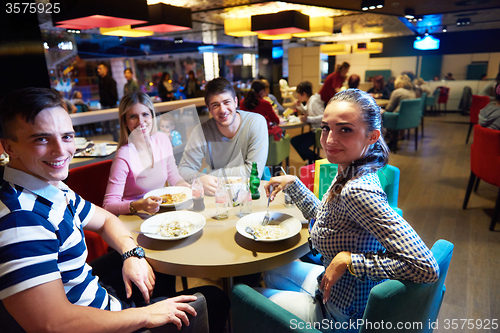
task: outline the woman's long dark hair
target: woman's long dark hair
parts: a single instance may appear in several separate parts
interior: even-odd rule
[[[341,191],[343,187],[349,180],[360,177],[366,174],[375,172],[382,168],[388,163],[389,155],[389,149],[382,135],[382,118],[379,107],[370,95],[358,89],[348,89],[338,93],[328,102],[327,106],[333,102],[338,102],[342,101],[349,102],[357,106],[361,113],[363,122],[366,124],[367,135],[372,131],[377,129],[381,131],[378,141],[371,145],[365,155],[361,158],[352,162],[346,170],[339,171],[340,175],[337,179],[327,201],[333,200]]]
[[[266,88],[265,84],[261,81],[260,80],[256,80],[251,83],[251,88],[246,94],[243,101],[244,106],[249,110],[253,110],[254,109],[259,105],[261,97],[259,95],[261,91],[266,89]]]

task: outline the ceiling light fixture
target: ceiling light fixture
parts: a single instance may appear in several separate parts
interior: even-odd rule
[[[237,37],[241,37],[257,35],[257,33],[251,30],[251,17],[246,17],[244,18],[228,19],[224,20],[224,30],[226,35]]]
[[[461,19],[457,19],[456,24],[457,26],[461,26],[470,25],[471,23],[471,19],[469,18],[459,18]]]
[[[290,39],[292,38],[292,34],[290,33],[287,33],[283,34],[278,34],[272,35],[262,34],[258,34],[258,39],[267,40],[281,40]]]
[[[377,53],[382,53],[383,49],[383,43],[379,42],[371,42],[367,43],[358,43],[354,44],[353,49],[353,53],[368,53],[372,54]]]
[[[415,14],[415,10],[411,8],[405,8],[404,13],[405,18],[410,19],[408,20],[414,19],[416,15]]]
[[[110,36],[131,37],[141,37],[150,36],[154,34],[154,32],[152,31],[146,31],[142,30],[132,29],[130,25],[124,25],[126,26],[121,26],[109,28],[99,28],[101,34],[104,35]]]
[[[333,18],[329,17],[314,17],[309,19],[309,32],[296,33],[292,35],[295,37],[303,38],[307,37],[311,37],[328,36],[333,34],[334,23]]]
[[[133,29],[136,29],[148,31],[153,31],[159,33],[163,33],[188,30],[192,28],[191,8],[186,8],[173,6],[162,3],[151,5],[148,6],[149,18],[147,23],[132,26]]]
[[[364,11],[378,9],[383,8],[385,4],[385,0],[362,0],[361,3],[361,9]]]
[[[349,54],[351,51],[351,46],[348,44],[322,44],[324,45],[320,45],[320,53],[326,54],[328,55],[332,55]]]
[[[272,35],[288,34],[306,32],[309,30],[309,16],[303,14],[297,11],[283,11],[277,13],[251,16],[251,30],[259,34]]]
[[[127,0],[126,6],[121,0],[58,0],[61,9],[58,13],[52,12],[52,20],[56,26],[60,27],[78,29],[90,29],[100,27],[108,28],[136,24],[142,24],[147,22],[148,18],[148,9],[147,0]]]

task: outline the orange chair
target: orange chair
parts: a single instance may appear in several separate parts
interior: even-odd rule
[[[471,173],[466,193],[463,204],[463,209],[466,209],[474,183],[476,183],[474,190],[476,191],[479,184],[479,180],[481,179],[493,185],[500,187],[500,131],[482,127],[479,125],[474,125],[474,141],[471,147]],[[490,230],[493,231],[500,214],[500,189],[499,189],[494,212],[490,225]]]
[[[74,168],[70,170],[68,177],[65,182],[69,187],[86,200],[98,206],[102,206],[105,193],[108,181],[112,160],[106,160]],[[109,246],[96,232],[84,230],[88,253],[87,262],[90,262],[95,259],[108,252]]]
[[[487,96],[473,95],[471,104],[470,109],[470,125],[467,136],[466,143],[467,144],[469,140],[470,135],[475,124],[478,124],[478,117],[480,110],[484,108],[490,102],[490,98]]]

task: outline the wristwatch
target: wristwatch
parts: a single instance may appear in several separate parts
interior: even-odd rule
[[[132,200],[129,205],[129,209],[130,213],[134,214],[138,211],[133,207],[132,202]]]
[[[123,254],[122,257],[123,261],[132,256],[139,258],[144,258],[145,256],[145,252],[143,248],[139,246],[138,246],[128,251]]]

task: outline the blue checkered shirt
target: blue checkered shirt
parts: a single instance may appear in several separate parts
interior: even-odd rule
[[[439,266],[429,249],[409,224],[389,206],[386,195],[382,189],[377,174],[371,173],[349,181],[338,196],[331,202],[326,202],[331,189],[326,193],[321,201],[298,180],[291,184],[286,189],[306,219],[316,219],[311,231],[311,239],[314,246],[323,257],[323,264],[325,269],[340,251],[350,251],[355,277],[347,271],[333,287],[329,300],[333,306],[352,318],[362,318],[371,288],[387,279],[407,280],[419,283],[428,283],[436,281],[439,275]],[[318,282],[321,282],[323,274],[318,277]],[[321,297],[323,292],[318,291]]]

